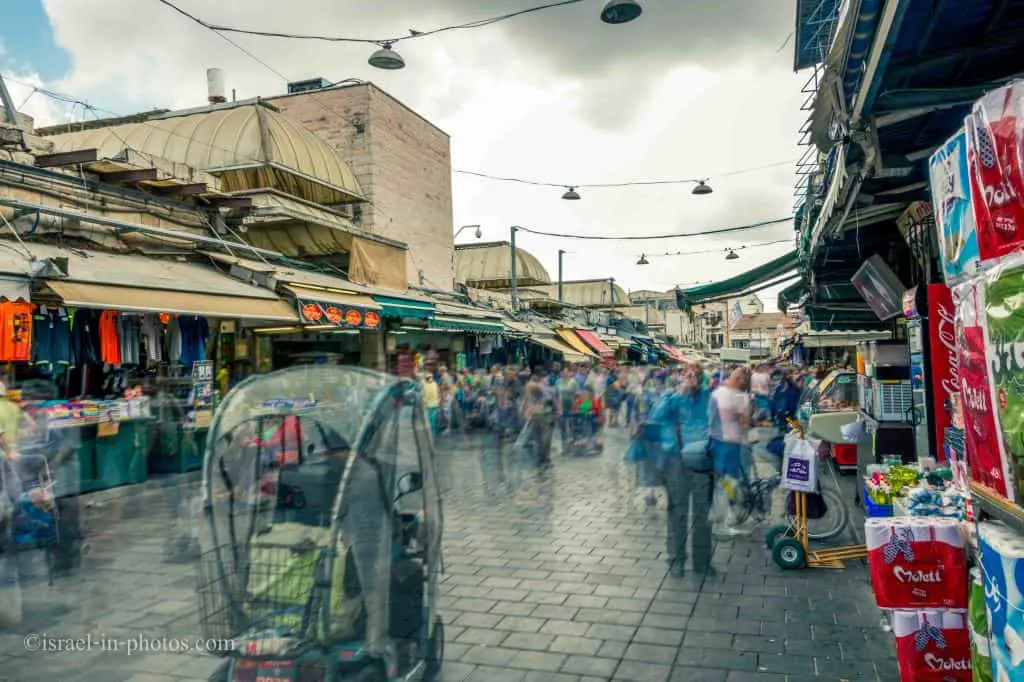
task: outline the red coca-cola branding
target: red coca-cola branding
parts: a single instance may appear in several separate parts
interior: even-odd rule
[[[981,259],[986,260],[1002,256],[1017,249],[1024,240],[1024,185],[1018,154],[1017,112],[1023,91],[1020,85],[1010,85],[990,93],[977,102],[967,122],[968,160],[972,199]]]
[[[1003,475],[995,417],[989,401],[988,369],[983,330],[980,326],[965,326],[962,331],[958,372],[960,382],[965,426],[965,447],[972,479],[988,486],[1006,495],[1006,484]]]
[[[930,345],[929,370],[933,385],[937,389],[932,392],[932,403],[934,419],[933,429],[938,456],[944,459],[944,448],[945,432],[952,424],[952,397],[960,392],[959,373],[960,355],[956,340],[955,310],[950,289],[945,284],[932,284],[927,286],[928,326]]]

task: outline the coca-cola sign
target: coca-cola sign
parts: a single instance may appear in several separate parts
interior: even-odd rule
[[[951,408],[953,396],[959,394],[960,381],[959,374],[960,352],[957,344],[955,324],[955,311],[950,290],[945,284],[930,284],[927,288],[928,322],[930,346],[929,369],[932,389],[933,425],[938,458],[942,458],[945,454],[943,449],[945,429],[952,425]]]

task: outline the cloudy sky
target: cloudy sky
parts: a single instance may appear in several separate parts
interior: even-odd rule
[[[509,225],[580,235],[681,234],[790,216],[793,207],[794,163],[763,167],[796,160],[804,75],[791,73],[794,0],[645,0],[642,18],[622,26],[603,25],[598,16],[604,0],[588,0],[472,30],[453,31],[396,45],[408,64],[402,72],[385,72],[366,65],[372,46],[231,36],[263,64],[154,0],[3,0],[5,19],[0,25],[0,71],[20,81],[67,93],[111,112],[196,106],[206,102],[205,68],[220,66],[240,99],[283,92],[286,81],[321,76],[333,82],[352,77],[373,81],[451,134],[454,168],[568,184],[708,177],[715,191],[711,196],[693,196],[688,185],[581,190],[582,202],[561,201],[561,190],[497,182],[461,175],[454,177],[455,225],[482,224],[485,240],[507,239]],[[793,243],[744,249],[740,259],[726,262],[724,248],[793,238],[789,223],[736,234],[624,243],[566,240],[523,234],[518,239],[555,274],[557,249],[565,249],[565,278],[614,277],[625,289],[660,289],[726,278],[784,253]],[[176,0],[177,5],[213,23],[274,31],[385,38],[488,17],[540,4],[537,0],[220,0]],[[16,104],[42,124],[91,116],[76,105],[54,102],[17,83],[9,84]],[[724,250],[689,256],[654,256],[663,252]],[[775,308],[775,289],[763,293],[767,309]],[[652,265],[638,268],[634,262],[646,251]]]

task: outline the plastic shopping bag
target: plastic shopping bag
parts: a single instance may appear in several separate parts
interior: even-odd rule
[[[740,481],[733,477],[725,475],[716,478],[714,486],[711,509],[709,516],[710,521],[715,524],[723,524],[727,526],[735,526],[738,522],[738,511],[741,507],[743,500],[743,489]]]
[[[797,492],[817,493],[817,450],[816,445],[813,441],[802,438],[797,433],[789,433],[785,438],[781,488]]]

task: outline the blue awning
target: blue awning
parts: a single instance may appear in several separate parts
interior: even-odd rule
[[[434,316],[435,308],[434,303],[397,297],[373,295],[373,299],[381,305],[383,317],[418,319],[429,319]]]

